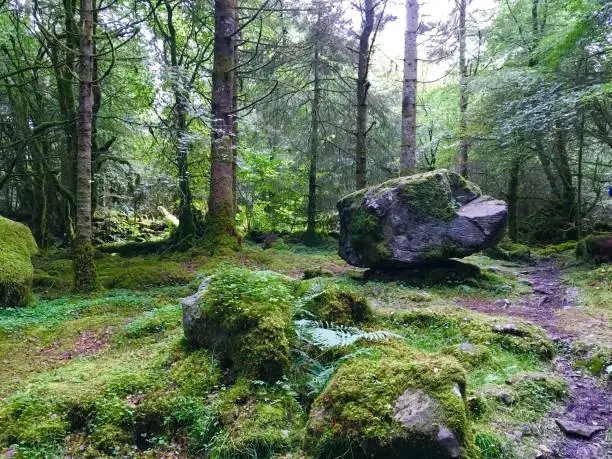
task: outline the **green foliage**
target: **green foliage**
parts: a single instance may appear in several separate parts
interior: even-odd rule
[[[179,305],[169,305],[167,306],[148,311],[143,315],[130,322],[125,326],[124,333],[126,337],[134,339],[153,334],[157,334],[172,328],[177,328],[181,323],[181,311]]]
[[[479,448],[482,459],[515,459],[517,457],[509,446],[495,434],[488,431],[475,433],[475,443]]]

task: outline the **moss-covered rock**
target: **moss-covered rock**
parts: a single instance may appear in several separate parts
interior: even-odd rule
[[[30,230],[24,225],[0,216],[0,307],[17,307],[27,305],[31,296],[33,275],[33,269],[31,257],[39,250]]]
[[[465,180],[455,173],[441,169],[435,171],[394,179],[368,189],[360,190],[345,197],[337,203],[340,216],[340,256],[355,266],[382,268],[406,267],[442,261],[455,257],[463,257],[484,249],[497,243],[504,233],[508,206],[504,202],[482,195],[477,186]]]
[[[290,363],[290,345],[293,335],[291,319],[294,286],[291,280],[275,273],[262,271],[258,272],[239,268],[233,268],[216,272],[197,302],[183,302],[183,324],[186,338],[191,345],[211,349],[219,354],[225,367],[234,367],[237,371],[254,378],[269,381],[277,380],[284,374]]]
[[[343,325],[355,325],[372,319],[373,314],[372,309],[368,300],[364,295],[353,289],[345,285],[340,285],[333,283],[314,283],[310,287],[302,296],[300,300],[301,309],[302,308],[317,319],[327,322]]]
[[[576,256],[587,261],[595,263],[612,262],[612,233],[603,233],[605,234],[590,235],[580,241],[576,246]]]
[[[521,261],[531,263],[535,261],[535,258],[530,248],[526,245],[513,242],[510,240],[505,238],[495,246],[488,249],[485,254],[491,258],[509,261]]]
[[[486,346],[495,345],[514,353],[531,355],[546,360],[551,359],[554,354],[554,345],[548,338],[544,330],[527,322],[516,320],[510,323],[500,318],[490,317],[474,314],[470,314],[452,309],[435,310],[424,308],[401,313],[394,317],[394,322],[406,325],[413,325],[422,327],[441,326],[454,328],[467,342],[475,344],[481,344]]]
[[[324,458],[341,457],[348,452],[355,458],[385,458],[404,457],[433,459],[438,458],[476,458],[477,454],[473,441],[465,395],[466,383],[466,372],[453,357],[419,353],[401,343],[395,342],[381,345],[348,361],[339,368],[327,387],[313,403],[306,434],[305,448],[313,457]]]
[[[453,356],[466,368],[474,368],[490,362],[492,359],[491,351],[485,345],[479,344],[473,344],[468,342],[464,342],[456,345],[447,346],[442,349],[442,353]]]

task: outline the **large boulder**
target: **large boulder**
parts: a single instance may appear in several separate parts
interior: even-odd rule
[[[18,307],[28,305],[31,295],[33,276],[33,266],[30,258],[37,252],[38,248],[31,232],[27,226],[0,216],[0,307]]]
[[[312,457],[325,458],[349,456],[355,458],[394,458],[433,459],[475,458],[477,454],[473,441],[466,400],[466,372],[453,357],[419,353],[400,343],[387,343],[352,358],[339,368],[326,388],[314,402],[310,413],[305,440],[305,448]]]
[[[379,268],[407,267],[442,261],[452,258],[461,258],[495,245],[503,237],[507,219],[507,203],[484,195],[476,185],[463,179],[460,175],[443,169],[391,180],[370,188],[357,191],[343,198],[338,204],[340,219],[340,256],[354,266]]]
[[[612,262],[612,233],[605,233],[601,234],[596,234],[587,236],[578,243],[576,247],[576,253],[578,257],[594,263]]]
[[[252,271],[240,268],[232,268],[218,271],[209,279],[205,280],[197,293],[183,300],[183,326],[186,340],[192,347],[210,349],[219,356],[224,366],[251,378],[270,382],[280,379],[290,366],[291,341],[294,333],[291,320],[294,287],[291,280],[275,273],[264,271]]]

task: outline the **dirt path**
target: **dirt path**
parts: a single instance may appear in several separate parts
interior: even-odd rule
[[[552,263],[541,263],[533,267],[526,267],[519,269],[518,274],[522,282],[532,287],[533,293],[523,297],[515,304],[502,299],[493,303],[482,300],[467,300],[459,302],[462,307],[489,314],[519,317],[537,324],[546,330],[551,338],[559,344],[560,352],[554,362],[554,372],[567,380],[571,393],[566,405],[550,414],[551,419],[567,422],[580,423],[570,427],[588,430],[592,426],[604,426],[589,439],[575,434],[564,435],[559,432],[548,446],[552,452],[542,457],[565,459],[595,459],[612,458],[612,444],[607,439],[607,428],[612,427],[612,391],[601,387],[593,377],[581,371],[574,371],[568,350],[572,341],[579,338],[568,333],[559,326],[557,312],[565,308],[576,307],[577,290],[562,285],[558,271]]]

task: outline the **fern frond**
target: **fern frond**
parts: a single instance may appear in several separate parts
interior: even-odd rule
[[[380,330],[370,332],[354,327],[339,325],[323,321],[302,319],[294,321],[298,339],[309,344],[323,349],[327,348],[348,346],[360,341],[367,341],[374,342],[402,338],[396,334],[388,331]]]

